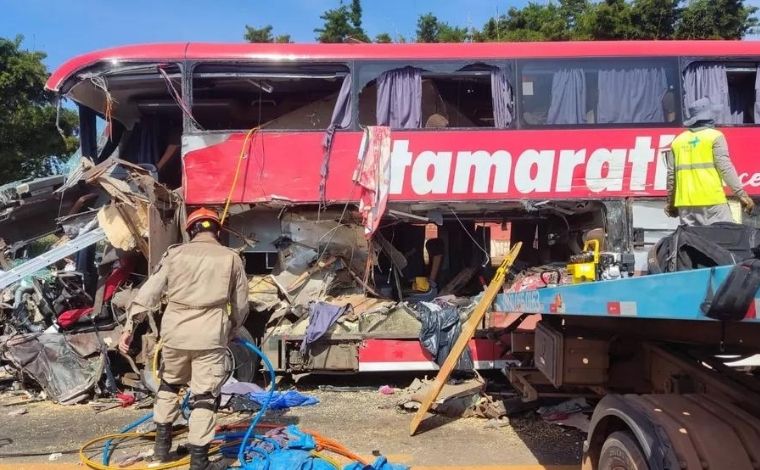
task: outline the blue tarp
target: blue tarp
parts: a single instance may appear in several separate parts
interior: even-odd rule
[[[275,449],[267,452],[260,447],[248,447],[248,455],[254,458],[243,466],[248,470],[280,469],[299,470],[335,470],[336,468],[333,464],[312,454],[316,449],[316,444],[312,436],[303,432],[296,425],[291,425],[284,429],[287,436],[287,443],[282,447],[275,444]],[[365,465],[358,463],[347,464],[342,470],[406,470],[410,468],[406,465],[394,464],[389,463],[385,457],[380,456],[370,465]],[[266,441],[271,444],[271,440]]]
[[[318,404],[319,400],[315,397],[303,394],[295,390],[291,390],[284,392],[275,392],[268,406],[268,409],[285,409],[300,406],[309,406]],[[262,406],[266,399],[268,392],[253,392],[248,394],[248,397]]]

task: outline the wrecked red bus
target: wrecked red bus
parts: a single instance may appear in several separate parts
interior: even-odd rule
[[[420,313],[403,300],[431,300],[424,289],[412,289],[416,279],[429,277],[436,263],[436,293],[474,300],[493,271],[494,260],[509,242],[524,242],[518,265],[529,288],[532,273],[553,269],[581,251],[590,233],[602,234],[603,247],[619,264],[614,275],[646,271],[646,251],[677,223],[663,214],[667,174],[663,154],[687,117],[684,104],[706,95],[723,107],[717,123],[727,136],[732,159],[749,195],[760,195],[760,177],[754,157],[760,113],[756,95],[760,44],[736,41],[493,43],[475,44],[163,44],[128,46],[85,54],[65,63],[51,75],[46,87],[80,106],[82,154],[97,163],[111,156],[151,167],[167,187],[181,190],[186,207],[213,206],[229,213],[227,244],[242,250],[251,280],[251,329],[283,371],[364,371],[433,369],[436,357],[421,344]],[[366,128],[390,127],[390,143],[384,154],[387,170],[378,186],[387,193],[387,204],[370,239],[356,210],[361,194],[356,175]],[[476,368],[500,368],[506,363],[509,347],[498,338],[515,317],[498,312],[498,304],[469,348]],[[307,353],[302,349],[312,300],[337,304],[347,311]],[[106,137],[99,145],[96,133],[98,119],[107,121]]]

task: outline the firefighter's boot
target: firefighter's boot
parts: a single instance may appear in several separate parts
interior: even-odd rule
[[[153,461],[166,462],[170,461],[169,455],[172,445],[172,436],[173,426],[171,422],[166,424],[156,424],[156,432],[154,448]]]
[[[228,466],[227,462],[223,459],[209,463],[208,454],[210,446],[209,444],[201,446],[192,445],[188,444],[187,447],[190,453],[191,460],[190,463],[190,470],[226,470]]]

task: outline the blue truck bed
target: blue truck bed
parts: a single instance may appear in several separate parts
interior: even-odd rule
[[[512,312],[565,315],[613,317],[617,316],[650,319],[689,320],[700,321],[717,321],[705,316],[700,307],[706,298],[710,285],[714,293],[734,266],[719,267],[645,276],[544,288],[536,290],[498,295],[495,304],[498,310]],[[743,322],[760,322],[755,308],[760,300],[760,296],[755,293],[755,300]]]

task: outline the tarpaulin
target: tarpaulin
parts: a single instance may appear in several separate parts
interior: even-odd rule
[[[303,394],[295,390],[291,390],[284,392],[275,392],[268,406],[268,409],[285,409],[300,406],[309,406],[318,404],[319,400],[315,397]],[[264,403],[269,392],[253,392],[247,395],[254,401],[261,405]]]
[[[437,304],[428,302],[420,302],[414,307],[422,324],[420,332],[420,341],[427,351],[431,354],[438,365],[442,365],[448,356],[452,347],[461,333],[461,325],[458,310],[454,305],[441,306]],[[469,348],[465,348],[457,363],[456,370],[472,370],[474,366]]]

